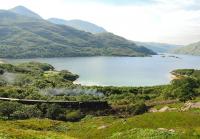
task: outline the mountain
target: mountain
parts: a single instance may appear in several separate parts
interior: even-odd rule
[[[182,46],[180,45],[168,44],[162,43],[148,42],[134,42],[138,45],[143,46],[149,49],[150,49],[155,52],[160,53],[169,53],[175,49],[179,48]]]
[[[192,44],[179,48],[180,49],[176,49],[172,52],[179,54],[183,54],[194,55],[200,55],[200,42],[197,42]]]
[[[106,32],[106,30],[105,29],[94,24],[86,21],[80,20],[67,20],[69,21],[65,20],[56,18],[51,18],[49,19],[48,20],[48,21],[55,24],[64,25],[70,26],[79,30],[85,31],[88,32],[93,33],[93,34]]]
[[[23,6],[16,6],[18,7],[13,7],[15,8],[10,9],[10,11],[20,15],[27,16],[28,17],[41,19],[41,17],[37,14]]]
[[[77,30],[71,27],[63,25],[59,25],[53,24],[47,21],[42,19],[23,16],[14,12],[4,10],[0,10],[0,58],[24,58],[47,57],[58,57],[81,56],[142,56],[146,56],[151,55],[156,53],[144,47],[138,46],[134,43],[119,36],[109,33],[92,34],[84,31]]]

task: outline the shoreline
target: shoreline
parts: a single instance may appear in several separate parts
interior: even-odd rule
[[[4,61],[0,59],[0,64],[6,63]]]

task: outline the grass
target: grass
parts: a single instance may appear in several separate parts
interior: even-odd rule
[[[200,113],[190,111],[188,112],[173,112],[153,113],[149,113],[145,114],[124,119],[109,116],[101,117],[94,117],[88,116],[79,122],[67,122],[55,121],[47,119],[32,119],[26,120],[6,121],[0,120],[0,138],[16,138],[23,139],[28,138],[41,139],[45,138],[54,139],[69,139],[73,138],[88,139],[133,139],[161,139],[176,138],[180,139],[189,138],[200,138]],[[160,131],[160,128],[165,129]],[[170,131],[171,128],[174,132]]]
[[[9,121],[0,121],[0,139],[41,139],[76,139],[74,138],[69,136],[64,133],[66,129],[62,127],[61,122],[49,120],[47,119],[40,120],[38,119],[29,119],[31,120],[27,120]]]
[[[193,101],[192,99],[191,102],[195,102],[193,103],[198,102],[200,101],[200,97],[196,97]]]
[[[135,129],[128,130],[124,132],[118,132],[114,133],[111,137],[108,138],[111,139],[117,139],[115,138],[120,139],[148,139],[146,138],[153,139],[151,138],[156,139],[160,139],[173,138],[177,138],[180,136],[177,134],[172,132],[166,131],[162,131],[151,129],[145,129],[133,128]]]
[[[43,76],[46,77],[53,77],[58,75],[60,73],[57,71],[45,71]]]

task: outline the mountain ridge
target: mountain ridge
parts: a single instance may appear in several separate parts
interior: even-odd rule
[[[182,47],[182,45],[169,44],[165,43],[151,42],[145,42],[133,41],[138,45],[140,45],[152,50],[153,51],[159,53],[170,53],[175,49]]]
[[[134,43],[122,37],[120,37],[110,33],[93,34],[75,29],[71,27],[63,25],[58,25],[54,24],[42,19],[34,18],[29,17],[20,15],[10,11],[2,10],[0,13],[0,58],[25,58],[48,57],[60,57],[83,56],[147,56],[155,54],[153,51],[141,46],[138,46]]]
[[[99,26],[95,24],[90,22],[77,19],[71,20],[67,20],[56,18],[51,18],[47,19],[49,22],[60,25],[65,25],[70,26],[79,30],[80,30],[92,33],[94,34],[99,33],[107,32],[104,28]]]
[[[19,5],[21,6],[17,6],[9,10],[10,11],[20,15],[29,17],[33,18],[42,19],[42,17],[36,13],[23,6]]]

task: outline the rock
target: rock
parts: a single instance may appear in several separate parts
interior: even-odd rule
[[[158,110],[155,108],[153,108],[149,109],[149,112],[161,112],[170,111],[174,111],[178,109],[176,108],[171,108],[167,106],[164,106],[164,107],[159,110]]]
[[[188,102],[186,103],[185,103],[183,107],[182,106],[181,111],[186,111],[192,108],[200,108],[200,102],[192,103],[193,102]]]
[[[169,130],[165,128],[158,128],[157,130],[163,131],[172,132],[174,133],[176,131],[173,129],[169,129]]]
[[[173,111],[177,110],[177,108],[170,108],[169,111]]]
[[[105,125],[99,127],[96,129],[100,129],[98,130],[103,129],[107,128],[107,126]]]
[[[167,106],[165,106],[159,110],[158,111],[158,112],[162,112],[169,111],[171,109]]]
[[[193,103],[191,106],[191,108],[200,108],[200,102],[195,102],[197,103]]]
[[[147,111],[149,112],[157,112],[159,111],[155,108],[152,108]]]
[[[156,130],[167,131],[169,130],[165,128],[159,128]]]
[[[170,129],[169,132],[173,132],[174,134],[175,130],[174,129]]]

